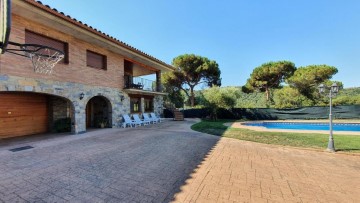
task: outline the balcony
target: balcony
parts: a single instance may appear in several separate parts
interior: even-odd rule
[[[127,75],[125,75],[124,78],[124,83],[125,81],[124,88],[124,89],[128,89],[144,91],[153,92],[162,92],[162,90],[161,85],[157,85],[157,83],[158,82],[139,77],[134,77]]]

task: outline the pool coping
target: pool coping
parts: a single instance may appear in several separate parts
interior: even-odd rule
[[[274,122],[283,122],[287,123],[289,122],[298,123],[311,122],[324,123],[328,123],[328,120],[276,120],[260,120],[258,121],[234,122],[224,123],[225,126],[235,128],[250,129],[248,130],[271,132],[283,132],[304,133],[310,133],[325,134],[329,134],[328,130],[322,131],[324,130],[300,130],[280,129],[269,129],[264,127],[256,126],[252,126],[242,125],[245,123],[249,123]],[[360,132],[352,131],[334,131],[332,132],[336,135],[359,135],[360,137]],[[359,123],[360,125],[360,121],[356,120],[346,121],[341,120],[339,121],[335,121],[332,123]]]

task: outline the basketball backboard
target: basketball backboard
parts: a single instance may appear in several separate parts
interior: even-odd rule
[[[8,43],[10,33],[11,25],[11,0],[0,0],[0,54],[2,54],[4,53]]]
[[[47,74],[51,74],[55,65],[61,60],[65,57],[63,52],[54,48],[46,46],[39,44],[22,44],[14,42],[9,41],[10,32],[11,26],[11,0],[0,0],[0,54],[4,54],[5,52],[14,54],[30,58],[32,61],[35,72],[40,73]]]

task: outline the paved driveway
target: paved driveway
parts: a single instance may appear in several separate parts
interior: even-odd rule
[[[167,121],[161,124],[133,129],[108,129],[95,131],[81,135],[63,136],[47,140],[25,143],[35,148],[17,152],[9,152],[9,148],[25,145],[17,143],[0,143],[0,202],[167,202],[171,201],[180,202],[249,202],[272,201],[301,202],[358,201],[360,188],[360,156],[352,156],[278,147],[212,136],[191,131],[190,126],[195,120],[189,120],[184,122]]]

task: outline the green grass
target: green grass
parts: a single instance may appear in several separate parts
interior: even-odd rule
[[[223,123],[230,122],[234,122],[234,120],[229,120],[209,121],[203,120],[200,122],[195,124],[191,127],[193,130],[201,132],[218,136],[233,138],[243,140],[256,142],[270,144],[288,146],[322,149],[326,149],[328,142],[328,135],[322,134],[301,133],[279,132],[262,132],[245,129],[233,128],[224,126]],[[338,151],[355,152],[360,153],[360,136],[352,135],[338,135],[334,134],[335,149]]]

